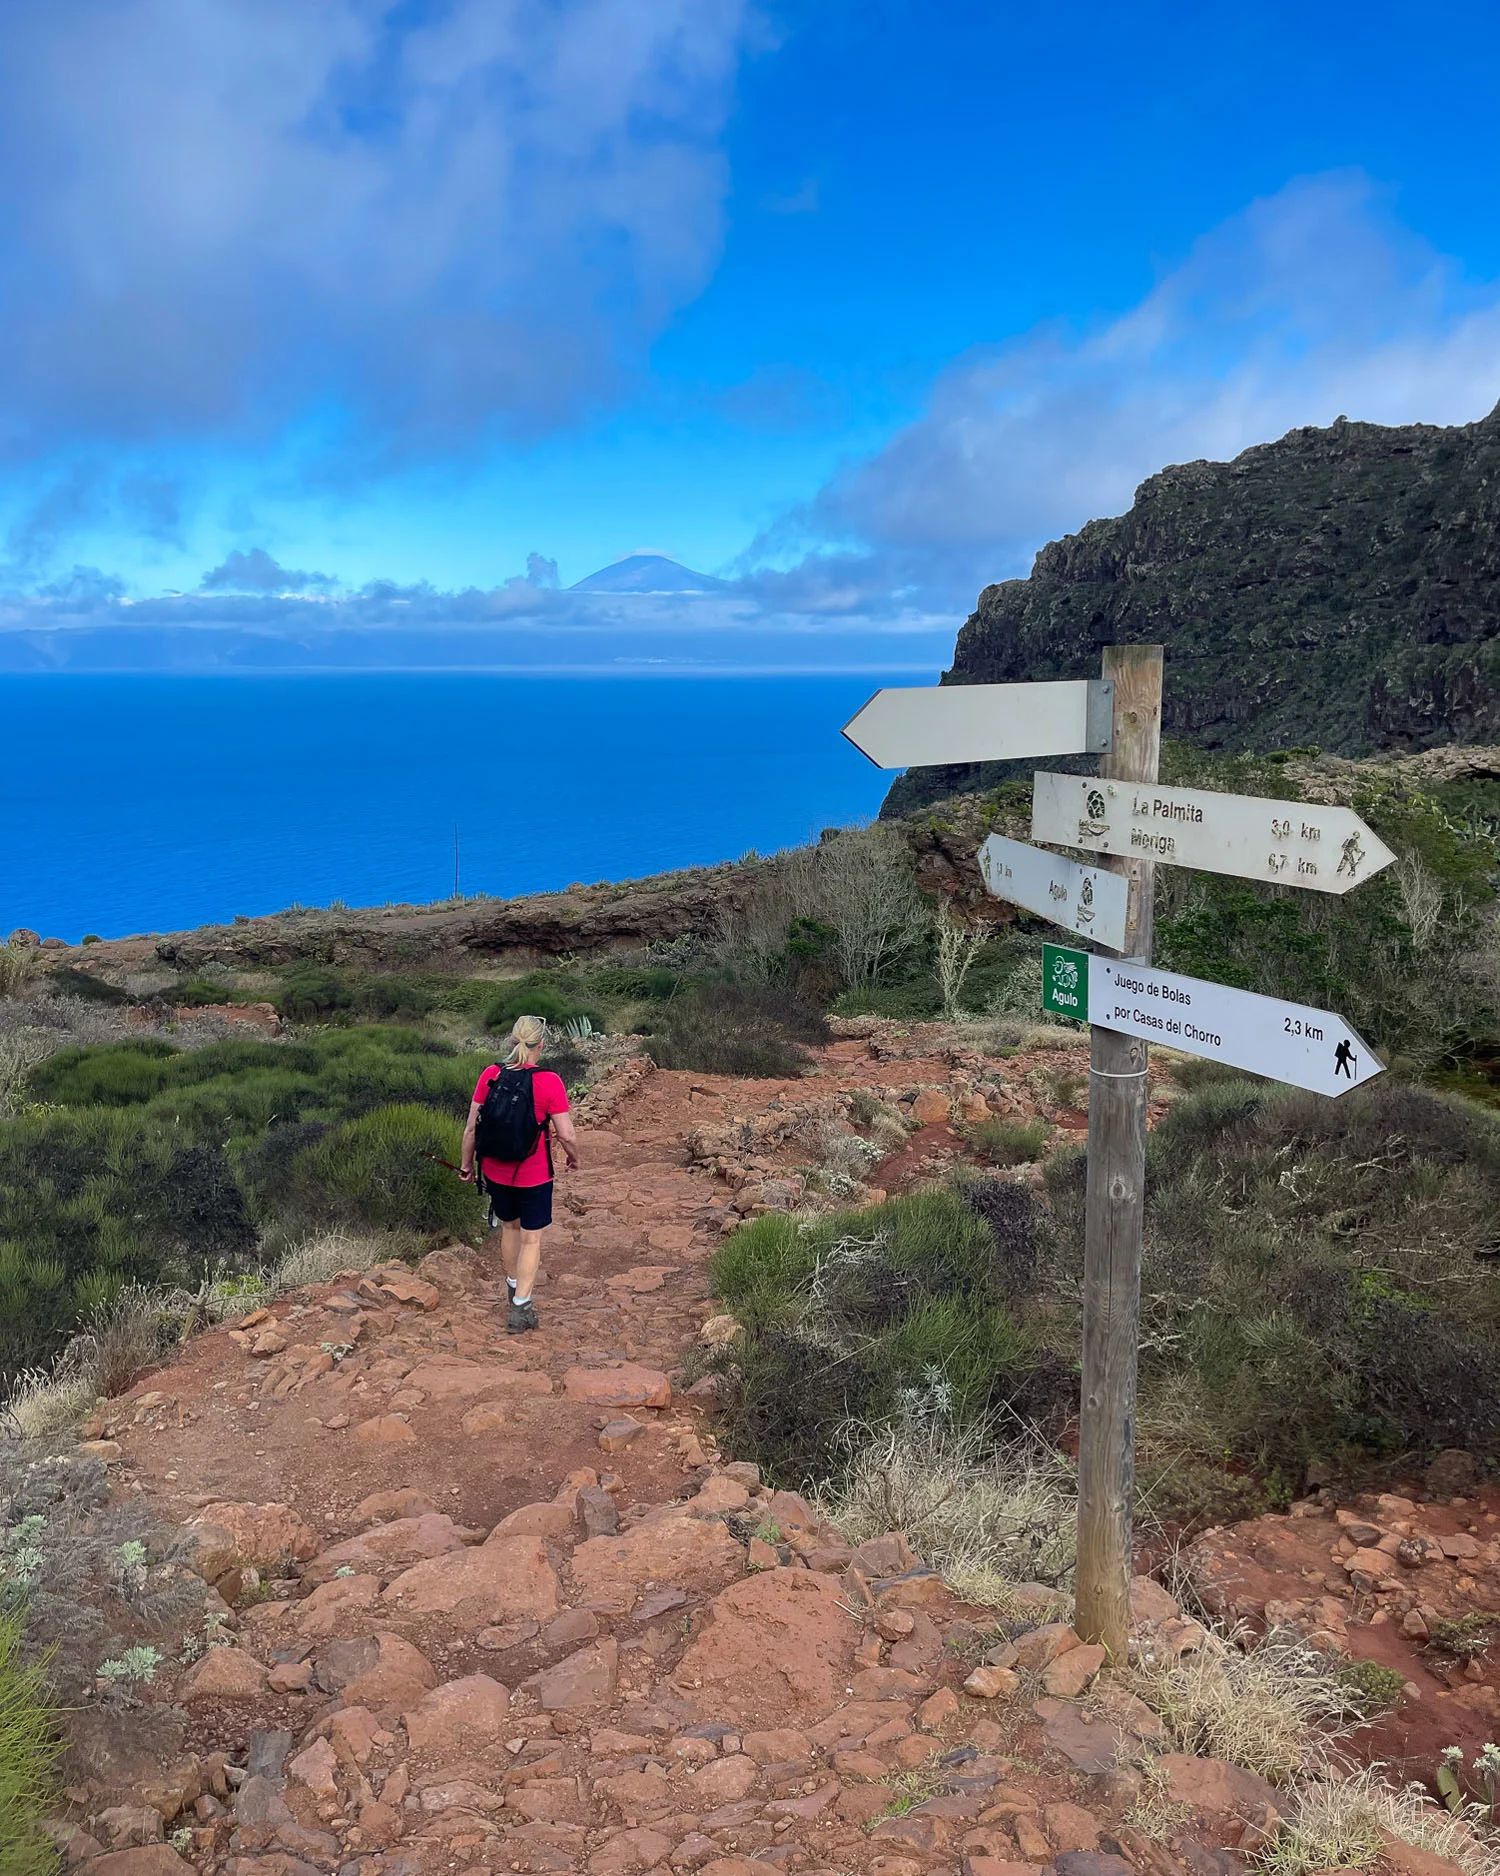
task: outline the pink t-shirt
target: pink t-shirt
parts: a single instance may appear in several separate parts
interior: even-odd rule
[[[520,1164],[508,1164],[486,1157],[481,1161],[481,1170],[486,1180],[496,1184],[518,1187],[529,1187],[547,1183],[553,1176],[548,1147],[548,1122],[552,1115],[570,1111],[564,1082],[556,1073],[538,1068],[533,1071],[534,1113],[543,1129],[531,1154]],[[491,1065],[482,1072],[474,1092],[474,1101],[482,1106],[492,1084],[501,1071],[499,1065]]]

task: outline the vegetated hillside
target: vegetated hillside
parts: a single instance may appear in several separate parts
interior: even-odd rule
[[[617,1055],[644,1048],[661,1067],[747,1078],[796,1078],[833,1017],[991,1017],[1026,1026],[1039,1014],[1043,923],[985,895],[974,855],[990,827],[1025,831],[1030,787],[1018,780],[889,823],[836,833],[788,854],[687,875],[515,901],[428,908],[305,911],[172,937],[51,948],[27,932],[0,945],[0,1379],[46,1361],[131,1286],[232,1287],[311,1233],[338,1227],[421,1234],[460,1231],[478,1215],[474,1194],[448,1172],[475,1079],[523,1011],[553,1024],[549,1059],[575,1086]],[[1163,750],[1166,779],[1291,799],[1335,799],[1356,807],[1398,855],[1398,863],[1342,900],[1163,867],[1158,880],[1156,957],[1170,968],[1340,1011],[1392,1068],[1494,1101],[1500,1084],[1500,750],[1436,751],[1378,761],[1216,755],[1176,742]]]
[[[1492,738],[1500,722],[1500,414],[1500,408],[1473,425],[1389,427],[1340,419],[1328,429],[1302,428],[1225,463],[1202,461],[1167,468],[1143,483],[1128,514],[1096,521],[1040,550],[1030,577],[987,586],[958,640],[947,683],[1010,682],[1097,674],[1100,646],[1120,642],[1161,642],[1166,648],[1165,729],[1210,748],[1261,751],[1310,745],[1345,754]],[[999,765],[924,768],[896,781],[886,805],[889,814],[998,779]]]

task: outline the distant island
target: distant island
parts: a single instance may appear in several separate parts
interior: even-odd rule
[[[651,594],[710,593],[730,590],[727,582],[692,570],[664,555],[639,553],[626,556],[572,584],[570,592],[612,594]]]

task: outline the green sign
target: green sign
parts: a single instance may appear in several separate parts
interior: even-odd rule
[[[1079,1021],[1088,1021],[1088,972],[1089,954],[1079,949],[1043,943],[1043,962],[1042,1008],[1045,1013],[1065,1015]]]

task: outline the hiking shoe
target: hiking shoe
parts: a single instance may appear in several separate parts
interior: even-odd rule
[[[539,1319],[533,1303],[519,1304],[512,1300],[510,1304],[507,1323],[507,1333],[516,1334],[539,1328]]]

